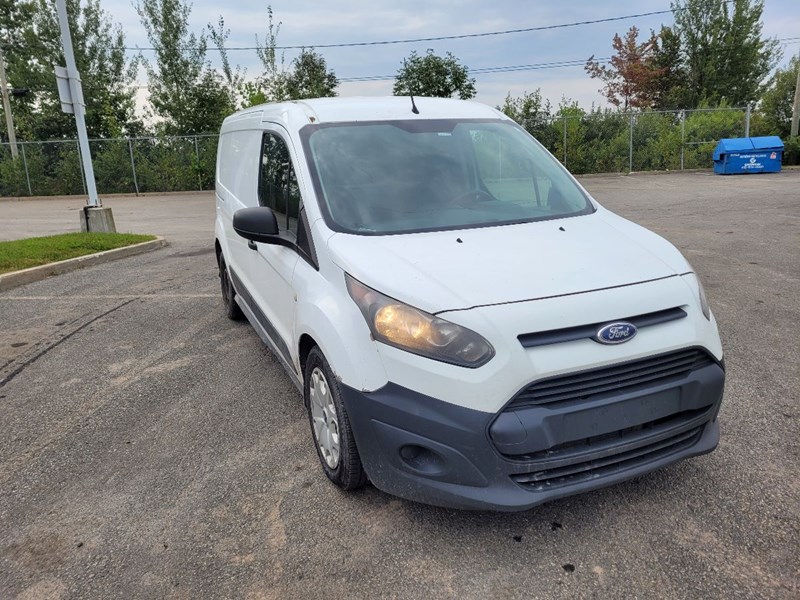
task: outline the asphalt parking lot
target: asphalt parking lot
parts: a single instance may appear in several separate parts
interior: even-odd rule
[[[380,598],[798,598],[800,587],[800,171],[783,174],[725,178],[700,173],[589,177],[582,182],[607,207],[656,231],[677,245],[700,272],[721,330],[729,375],[721,414],[722,440],[717,451],[624,484],[513,514],[458,512],[395,499],[370,487],[347,496],[324,479],[317,461],[300,397],[249,325],[227,321],[222,311],[213,252],[213,194],[109,199],[119,230],[165,235],[169,248],[45,280],[0,295],[0,598]],[[81,199],[0,200],[0,240],[77,228]]]

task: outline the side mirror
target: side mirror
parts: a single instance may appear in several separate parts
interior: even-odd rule
[[[272,210],[268,207],[263,207],[259,206],[240,209],[233,214],[233,229],[240,236],[254,242],[271,243],[275,243],[279,233],[277,220]]]

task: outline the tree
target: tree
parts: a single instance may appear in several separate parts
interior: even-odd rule
[[[230,35],[230,29],[225,27],[224,18],[221,14],[216,25],[208,24],[208,33],[211,40],[219,53],[222,70],[223,80],[228,89],[229,96],[233,99],[236,106],[240,106],[245,78],[245,73],[238,64],[235,67],[231,65],[228,55],[226,45],[228,39]]]
[[[770,80],[758,106],[759,112],[763,119],[766,131],[773,135],[778,135],[784,139],[789,138],[793,103],[798,69],[800,69],[800,61],[799,57],[793,57],[786,68],[777,70]]]
[[[244,106],[253,106],[268,102],[280,102],[288,99],[288,92],[286,88],[287,74],[284,67],[285,63],[284,54],[280,53],[280,61],[278,61],[277,44],[277,38],[283,22],[274,23],[273,11],[271,5],[267,7],[268,26],[263,43],[256,34],[256,53],[262,64],[262,72],[252,81],[243,84]]]
[[[206,59],[207,43],[204,35],[197,36],[189,32],[188,21],[191,7],[182,0],[141,0],[136,7],[155,53],[154,63],[142,58],[148,75],[150,99],[155,115],[164,120],[161,127],[166,134],[193,134],[217,131],[224,117],[235,110],[235,99],[222,82],[220,76],[211,69]]]
[[[64,65],[59,25],[53,0],[37,0],[7,4],[5,0],[0,11],[0,30],[8,61],[7,75],[13,87],[30,88],[30,94],[14,101],[16,127],[23,139],[75,138],[75,118],[62,112],[52,65]],[[100,6],[99,0],[67,0],[67,12],[77,66],[81,76],[86,106],[86,126],[90,138],[114,137],[137,130],[139,126],[135,118],[134,64],[124,56],[125,37],[120,25],[114,25],[106,12]],[[5,18],[22,19],[8,29]]]
[[[762,89],[762,83],[780,58],[780,52],[777,40],[762,38],[762,25],[761,18],[764,6],[763,0],[675,0],[672,5],[675,20],[674,33],[680,39],[682,61],[686,71],[689,108],[702,104],[716,104],[725,98],[732,106],[740,106],[757,100]]]
[[[524,91],[521,97],[512,97],[510,93],[506,96],[503,106],[496,108],[521,126],[549,149],[553,149],[557,133],[552,125],[551,103],[547,100],[543,100],[540,89],[537,89],[530,93]]]
[[[28,35],[36,9],[35,1],[7,0],[0,0],[0,43],[3,49],[8,82],[11,87],[30,87],[29,70],[28,62],[29,58],[29,53],[25,46],[25,40],[36,36]],[[16,123],[15,128],[22,138],[26,137],[21,130],[21,126],[27,119],[33,107],[33,99],[30,93],[26,99],[21,98],[12,100],[12,109]],[[5,133],[5,122],[4,117],[0,121],[0,138],[7,141]]]
[[[658,110],[671,110],[689,108],[688,90],[686,82],[687,78],[686,70],[682,62],[680,38],[672,28],[663,25],[658,35],[652,58],[652,66],[660,74],[651,83],[651,88],[654,108]]]
[[[475,79],[469,77],[469,69],[465,66],[460,64],[459,60],[448,51],[444,58],[436,55],[430,48],[423,57],[413,51],[405,61],[396,76],[393,91],[394,95],[408,95],[451,98],[456,93],[461,100],[473,98],[476,94]]]
[[[25,47],[37,8],[36,0],[0,0],[0,42],[6,55],[7,69],[11,70],[11,64],[15,61],[27,62],[29,55]]]
[[[532,131],[549,124],[551,117],[551,106],[549,100],[543,100],[540,89],[537,89],[530,93],[524,91],[521,97],[513,98],[510,93],[506,97],[503,106],[496,108],[528,131]]]
[[[229,88],[237,99],[245,107],[271,102],[309,98],[334,96],[339,82],[333,71],[328,69],[324,57],[311,49],[304,49],[292,62],[288,70],[285,66],[285,58],[283,53],[278,54],[277,39],[283,22],[275,23],[272,7],[267,6],[268,27],[263,42],[256,34],[256,53],[262,65],[262,71],[251,81],[244,81],[244,74],[238,66],[232,67],[228,59],[225,44],[230,32],[224,26],[223,17],[220,18],[217,26],[208,25],[210,37],[220,52],[224,78]]]
[[[605,86],[600,90],[612,104],[625,110],[632,108],[650,108],[654,101],[654,83],[663,73],[654,63],[657,46],[657,37],[652,31],[649,38],[641,44],[637,42],[639,31],[637,27],[632,26],[622,39],[616,33],[611,44],[615,52],[610,61],[610,67],[595,60],[593,55],[586,63],[585,70],[593,78],[599,78]]]
[[[336,96],[336,88],[339,82],[333,71],[328,69],[324,58],[313,50],[303,49],[300,54],[292,63],[292,69],[286,79],[286,90],[289,98],[295,100],[310,98],[331,97]]]

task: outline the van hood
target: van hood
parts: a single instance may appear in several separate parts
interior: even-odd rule
[[[560,296],[638,283],[671,276],[688,271],[688,265],[677,250],[660,237],[603,209],[591,215],[523,224],[435,232],[377,236],[368,236],[336,233],[327,240],[333,261],[354,278],[384,294],[431,313]]]

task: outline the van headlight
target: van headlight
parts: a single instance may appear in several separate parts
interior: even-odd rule
[[[369,327],[374,339],[409,352],[435,360],[469,368],[477,368],[489,361],[494,355],[494,349],[483,337],[473,331],[425,312],[386,296],[374,290],[345,274],[347,288],[350,295],[361,311]]]
[[[703,286],[698,276],[693,272],[685,275],[693,285],[689,284],[697,291],[702,312],[706,319],[710,321],[711,319],[711,312]]]

